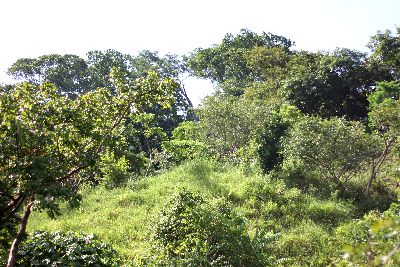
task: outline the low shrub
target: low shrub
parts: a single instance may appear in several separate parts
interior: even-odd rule
[[[153,252],[155,252],[148,265],[153,266],[249,266],[263,266],[263,262],[257,249],[246,231],[244,220],[239,216],[233,212],[229,205],[224,201],[212,204],[208,203],[199,195],[184,190],[167,205],[162,212],[157,222],[154,227],[153,240],[155,244]]]
[[[21,245],[17,258],[17,266],[89,266],[121,266],[121,261],[118,253],[107,244],[100,241],[96,236],[92,235],[59,232],[51,233],[43,231],[35,231],[29,238],[28,240]]]

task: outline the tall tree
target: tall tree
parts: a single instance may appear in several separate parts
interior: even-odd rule
[[[248,66],[246,59],[247,54],[254,48],[259,47],[272,48],[279,47],[288,52],[293,42],[284,37],[264,32],[260,35],[246,29],[242,29],[238,35],[227,34],[219,45],[215,45],[209,48],[197,48],[188,58],[188,65],[192,73],[197,77],[210,79],[221,87],[225,91],[234,95],[239,95],[243,93],[242,87],[250,82],[257,80],[255,74]],[[236,86],[232,87],[233,82]]]
[[[38,84],[45,81],[53,84],[62,92],[70,96],[75,96],[84,92],[89,89],[89,75],[87,71],[88,66],[85,60],[75,55],[68,54],[64,55],[51,54],[49,55],[44,55],[37,58],[25,58],[19,59],[8,69],[8,73],[14,78],[21,81],[26,81],[32,84]]]
[[[11,247],[7,266],[14,266],[16,253],[26,229],[26,225],[33,205],[40,209],[47,210],[52,217],[58,213],[57,200],[68,200],[72,203],[76,203],[78,186],[83,182],[84,176],[78,175],[83,171],[95,166],[101,153],[113,146],[120,136],[126,117],[133,112],[137,113],[142,112],[144,108],[153,104],[166,105],[172,101],[173,93],[178,85],[175,81],[168,79],[161,79],[156,73],[150,73],[145,77],[132,81],[126,79],[124,73],[114,71],[111,75],[115,91],[113,96],[109,89],[102,88],[80,95],[73,99],[59,93],[56,87],[48,83],[33,85],[25,83],[17,85],[10,90],[0,92],[0,137],[2,141],[0,145],[0,230],[2,230],[16,219],[20,221],[20,227]],[[18,215],[24,206],[21,219]]]
[[[338,49],[334,51],[326,53],[321,52],[317,53],[301,52],[294,55],[288,64],[290,67],[282,89],[285,96],[302,111],[309,114],[315,114],[326,117],[335,116],[345,116],[350,119],[358,119],[367,117],[368,109],[367,95],[372,92],[375,85],[382,77],[371,71],[367,64],[367,55],[357,51],[346,49]]]
[[[370,60],[371,67],[375,68],[375,70],[380,72],[382,76],[385,76],[385,80],[391,80],[393,79],[400,80],[400,27],[397,27],[395,33],[388,30],[384,32],[379,32],[375,35],[371,37],[370,43],[368,45],[372,52]]]

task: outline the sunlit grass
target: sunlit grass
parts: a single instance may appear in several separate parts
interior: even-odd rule
[[[166,173],[131,182],[125,188],[107,189],[103,186],[83,190],[83,199],[79,208],[69,209],[66,205],[62,206],[62,215],[55,220],[49,219],[45,213],[34,212],[29,222],[28,231],[40,230],[57,231],[69,231],[91,233],[98,235],[100,239],[109,244],[115,249],[128,261],[139,259],[149,251],[151,244],[151,224],[156,220],[159,213],[166,203],[180,191],[184,189],[196,192],[211,200],[217,198],[224,198],[232,204],[238,213],[245,217],[251,235],[260,227],[275,230],[290,229],[305,220],[311,220],[325,225],[326,231],[329,231],[330,220],[344,221],[352,216],[352,208],[345,203],[339,203],[335,200],[319,200],[309,195],[305,195],[296,189],[288,189],[282,181],[273,181],[266,177],[257,174],[247,175],[236,168],[221,165],[213,161],[203,160],[197,160],[177,167]]]

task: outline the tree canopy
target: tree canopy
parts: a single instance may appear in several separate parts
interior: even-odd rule
[[[45,209],[52,217],[58,213],[58,200],[67,200],[74,204],[78,200],[77,190],[81,183],[85,181],[85,176],[79,175],[84,170],[94,166],[103,152],[109,147],[116,146],[125,120],[129,114],[141,112],[142,108],[156,103],[163,106],[169,105],[173,98],[173,93],[178,84],[170,79],[163,79],[155,73],[151,73],[146,77],[137,79],[133,82],[125,79],[122,72],[114,71],[111,76],[116,89],[114,95],[107,89],[102,88],[82,94],[73,99],[59,93],[58,88],[49,83],[34,85],[26,83],[19,84],[6,91],[0,91],[0,135],[1,139],[0,170],[1,199],[0,210],[0,226],[2,230],[15,222],[20,207],[27,206],[24,215],[25,221],[21,220],[21,228],[14,242],[10,255],[11,260],[25,231],[26,222],[33,204],[39,209]]]

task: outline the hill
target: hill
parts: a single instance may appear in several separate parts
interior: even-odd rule
[[[263,252],[275,253],[267,257],[266,261],[271,263],[300,261],[304,264],[327,264],[332,253],[340,258],[342,252],[340,247],[330,247],[331,237],[336,226],[355,217],[353,205],[337,199],[320,199],[309,194],[302,193],[299,189],[287,187],[283,181],[252,173],[248,175],[239,169],[207,160],[197,160],[182,165],[162,174],[129,182],[125,187],[110,189],[103,187],[89,188],[83,189],[83,200],[79,208],[71,209],[65,205],[61,211],[62,215],[54,220],[48,218],[45,213],[34,212],[28,226],[29,232],[36,230],[85,232],[95,234],[114,248],[122,255],[126,262],[137,261],[151,257],[154,243],[154,228],[167,204],[182,191],[188,191],[202,196],[208,203],[223,202],[231,208],[235,214],[244,220],[245,231],[251,239],[260,238],[260,232],[267,243]],[[334,250],[328,254],[321,256],[328,250]]]

